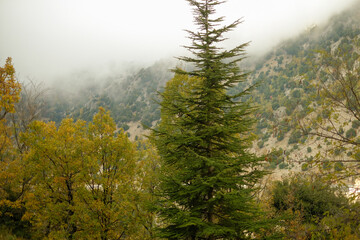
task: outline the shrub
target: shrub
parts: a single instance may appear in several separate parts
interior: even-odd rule
[[[344,170],[344,164],[341,162],[336,162],[334,165],[334,170],[336,171],[340,171]]]
[[[298,143],[302,135],[300,131],[299,130],[295,130],[297,131],[294,131],[291,135],[289,139],[288,144],[291,144]]]
[[[360,121],[358,120],[354,120],[352,123],[352,128],[356,129],[360,127]]]
[[[292,97],[297,99],[301,97],[301,94],[299,90],[298,89],[296,90],[291,93]]]
[[[360,152],[356,152],[354,155],[354,160],[355,158],[358,162],[360,159]]]
[[[340,127],[338,132],[339,132],[340,135],[344,134],[344,130],[343,127]]]
[[[279,169],[284,169],[288,167],[288,164],[284,162],[283,162],[279,164]]]
[[[278,164],[274,161],[270,163],[269,168],[269,169],[273,170],[276,169],[277,165]]]
[[[310,153],[312,152],[312,148],[311,147],[307,147],[307,152]]]
[[[125,123],[122,127],[124,131],[127,131],[129,129],[129,125],[126,124]]]
[[[295,177],[290,179],[285,179],[281,181],[275,182],[275,186],[272,192],[272,206],[278,211],[284,211],[291,209],[293,212],[298,211],[302,213],[305,222],[310,222],[314,220],[314,218],[322,219],[327,214],[329,215],[334,214],[349,203],[347,198],[339,193],[334,188],[318,179],[313,180],[307,179],[304,177]]]
[[[346,138],[352,138],[356,137],[357,133],[356,135],[356,130],[354,128],[350,128],[346,133]]]
[[[309,167],[310,166],[306,163],[303,163],[301,166],[301,170],[303,171],[307,171]]]
[[[338,147],[340,148],[336,148],[334,152],[335,156],[337,156],[341,154],[341,153],[345,151],[346,150],[342,147]]]
[[[322,162],[322,166],[323,170],[330,170],[332,168],[331,163],[329,160],[325,160]]]
[[[328,109],[325,109],[321,112],[322,118],[327,119],[330,117],[331,113],[332,112]]]
[[[308,136],[306,135],[304,136],[302,136],[300,140],[301,143],[305,143],[306,139],[307,141]]]
[[[284,132],[280,132],[277,136],[277,141],[282,141],[283,140],[285,135]]]
[[[279,102],[275,101],[272,103],[272,108],[273,110],[277,110],[280,106]]]

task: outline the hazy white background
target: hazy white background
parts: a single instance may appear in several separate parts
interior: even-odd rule
[[[17,71],[20,77],[24,78],[29,76],[39,81],[47,81],[57,76],[81,69],[102,69],[111,66],[118,66],[126,62],[131,62],[145,65],[157,60],[184,54],[184,49],[180,46],[188,43],[184,29],[195,30],[192,21],[191,9],[185,0],[0,0],[0,62],[2,66],[7,56],[12,57]],[[229,0],[218,9],[219,15],[226,16],[227,22],[243,17],[245,22],[229,35],[230,39],[229,47],[251,40],[251,45],[248,49],[250,56],[263,52],[282,40],[298,34],[312,24],[322,24],[334,14],[339,13],[358,0]]]

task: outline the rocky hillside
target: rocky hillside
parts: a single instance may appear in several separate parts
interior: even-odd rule
[[[327,76],[320,74],[318,49],[330,52],[339,49],[347,53],[347,61],[356,61],[360,57],[355,50],[354,41],[359,37],[360,29],[358,23],[360,19],[360,6],[353,8],[334,17],[324,26],[312,26],[297,37],[283,42],[263,57],[254,62],[245,62],[244,67],[252,72],[249,77],[249,82],[260,84],[250,97],[253,102],[259,106],[256,116],[258,122],[254,130],[259,139],[254,145],[254,151],[266,155],[269,162],[269,168],[306,170],[310,167],[308,163],[328,146],[319,138],[310,138],[298,124],[308,117],[314,118],[324,113],[320,111],[314,111],[320,103],[319,90],[316,86],[316,82]],[[177,63],[172,60],[167,61],[163,60],[148,67],[126,75],[119,74],[95,81],[76,92],[69,95],[63,91],[56,92],[48,101],[47,118],[58,122],[64,117],[68,116],[89,120],[97,110],[100,105],[109,109],[118,126],[128,131],[133,139],[143,133],[142,124],[150,126],[156,123],[160,116],[158,105],[156,101],[156,91],[160,91],[165,82],[172,78],[173,74],[169,69],[173,68]],[[244,85],[240,85],[231,90],[236,91],[243,89]],[[91,76],[81,75],[85,80]],[[352,127],[351,123],[350,126],[344,130],[349,131]]]
[[[160,112],[156,103],[156,92],[160,91],[165,82],[172,78],[173,73],[169,70],[175,66],[175,61],[160,61],[146,68],[142,68],[127,74],[117,73],[102,79],[95,79],[86,72],[77,75],[75,79],[90,84],[83,84],[80,88],[70,89],[50,89],[49,97],[46,101],[48,104],[45,116],[48,119],[58,123],[66,116],[78,119],[90,120],[99,107],[104,107],[110,111],[113,118],[117,122],[118,126],[128,130],[130,123],[142,123],[149,126],[160,118]],[[74,78],[74,76],[69,76],[69,78]]]
[[[357,42],[360,35],[360,29],[358,23],[360,19],[360,7],[354,8],[334,17],[325,26],[313,26],[296,38],[284,42],[275,48],[255,65],[253,73],[250,77],[251,81],[261,83],[253,95],[253,99],[260,107],[256,117],[259,119],[256,130],[259,139],[254,147],[257,153],[268,154],[269,167],[282,169],[301,165],[303,170],[309,169],[312,160],[325,152],[333,154],[335,151],[339,159],[344,155],[351,156],[351,152],[342,151],[342,156],[338,150],[328,150],[335,146],[319,137],[309,137],[308,131],[315,131],[312,125],[308,125],[308,130],[304,131],[302,123],[307,119],[326,118],[326,113],[320,107],[322,101],[320,83],[328,80],[328,75],[324,73],[322,64],[319,60],[322,51],[331,54],[337,51],[344,53],[342,61],[355,63],[359,61],[359,54]],[[347,132],[352,131],[357,132],[358,125],[350,122],[342,131]],[[347,122],[355,120],[348,117]]]

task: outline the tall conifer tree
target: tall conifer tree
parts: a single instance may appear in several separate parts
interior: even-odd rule
[[[248,151],[252,140],[250,132],[252,123],[251,114],[253,109],[248,102],[241,102],[241,97],[249,93],[249,89],[234,95],[230,95],[228,90],[240,82],[245,81],[247,74],[238,67],[238,63],[244,58],[244,48],[247,44],[240,45],[230,50],[225,50],[217,45],[226,39],[222,36],[236,27],[242,20],[238,20],[229,25],[219,26],[224,17],[214,17],[216,7],[224,2],[216,0],[187,0],[194,10],[194,21],[198,27],[198,32],[188,31],[193,45],[185,47],[193,54],[193,57],[181,57],[180,59],[193,65],[194,69],[190,71],[175,69],[175,77],[167,83],[165,90],[161,95],[161,121],[158,127],[154,132],[154,141],[159,151],[161,158],[161,183],[159,187],[159,193],[162,198],[157,205],[161,220],[160,236],[169,239],[246,239],[259,228],[258,224],[259,211],[254,202],[254,193],[256,189],[256,185],[265,173],[259,169],[260,159]]]

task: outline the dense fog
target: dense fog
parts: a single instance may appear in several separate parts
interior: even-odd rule
[[[41,0],[24,1],[20,0],[4,1],[0,2],[0,26],[1,30],[0,47],[0,62],[3,63],[8,56],[12,57],[19,76],[24,79],[29,77],[38,81],[48,81],[81,69],[96,69],[95,72],[104,74],[115,69],[121,68],[125,65],[136,65],[147,66],[160,59],[169,58],[183,54],[184,50],[181,46],[189,43],[183,30],[188,29],[194,30],[190,8],[185,0],[158,0],[150,1],[144,0],[122,1],[108,0],[104,1],[88,0],[57,0],[53,1]],[[332,15],[339,12],[353,4],[357,0],[305,0],[296,0],[292,1],[284,0],[269,1],[265,0],[247,1],[230,0],[218,9],[218,14],[226,17],[226,23],[243,17],[244,23],[227,37],[231,39],[227,44],[232,46],[241,43],[251,41],[251,45],[247,50],[252,56],[264,52],[280,41],[295,35],[314,24],[320,24],[328,19]]]

